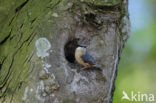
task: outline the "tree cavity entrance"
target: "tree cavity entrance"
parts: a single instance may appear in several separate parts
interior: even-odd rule
[[[73,63],[75,62],[75,49],[77,48],[78,42],[79,39],[75,38],[75,39],[70,40],[66,43],[64,47],[64,51],[65,57],[68,62]]]

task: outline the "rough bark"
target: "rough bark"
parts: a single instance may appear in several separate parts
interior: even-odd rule
[[[122,49],[128,37],[129,28],[128,5],[128,0],[22,0],[18,1],[14,0],[4,0],[0,2],[0,6],[5,10],[0,9],[1,14],[0,25],[1,29],[0,30],[0,102],[3,103],[111,103],[114,89],[114,83],[117,71],[117,67]],[[92,68],[91,69],[79,71],[83,67],[75,62],[74,55],[75,44],[79,43],[88,45],[88,51],[102,67],[102,71]],[[10,9],[6,12],[5,6]]]

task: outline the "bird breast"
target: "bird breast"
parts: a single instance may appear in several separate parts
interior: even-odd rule
[[[82,49],[78,47],[75,52],[75,58],[78,63],[86,67],[87,65],[88,67],[88,63],[86,63],[82,60],[81,55],[82,57],[85,53],[84,49]]]

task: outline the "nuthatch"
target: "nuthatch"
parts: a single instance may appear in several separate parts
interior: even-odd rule
[[[100,66],[97,65],[94,59],[88,52],[86,48],[86,46],[79,45],[76,49],[75,52],[75,58],[78,63],[84,66],[83,70],[84,69],[86,68],[95,67],[101,69]]]

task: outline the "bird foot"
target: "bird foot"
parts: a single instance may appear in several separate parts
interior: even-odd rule
[[[89,67],[85,67],[77,70],[78,73],[82,71],[87,69]]]

